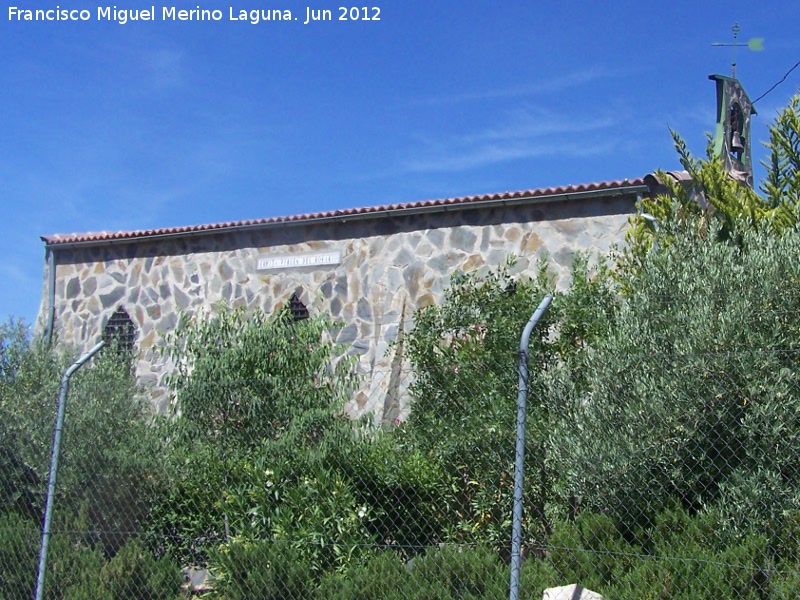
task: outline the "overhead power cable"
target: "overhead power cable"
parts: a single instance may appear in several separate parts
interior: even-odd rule
[[[751,103],[754,105],[759,101],[775,89],[779,85],[784,82],[790,73],[800,65],[800,61],[798,61],[785,73],[783,77],[755,100]]]

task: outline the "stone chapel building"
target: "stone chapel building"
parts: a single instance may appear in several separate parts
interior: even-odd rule
[[[551,267],[564,277],[577,250],[604,253],[623,241],[629,217],[636,212],[638,199],[664,189],[654,176],[637,179],[406,203],[228,223],[147,230],[43,236],[46,252],[44,290],[37,327],[49,338],[54,335],[63,344],[87,350],[110,331],[123,332],[137,357],[136,371],[140,381],[151,388],[154,405],[160,412],[168,409],[169,397],[163,385],[171,364],[156,351],[178,323],[180,312],[194,315],[210,312],[223,301],[232,307],[260,308],[268,312],[287,306],[297,316],[324,313],[343,324],[336,337],[356,354],[366,383],[347,406],[350,415],[375,414],[375,422],[390,422],[409,409],[396,376],[402,364],[401,344],[391,344],[410,327],[414,309],[439,301],[454,271],[483,273],[504,263],[510,254],[519,258],[512,272],[521,273],[533,268],[540,257],[547,254]],[[721,76],[712,76],[718,87],[718,147],[742,179],[750,174],[749,121],[753,109],[737,80]]]
[[[353,416],[373,411],[379,417],[394,418],[407,407],[390,384],[392,370],[399,368],[392,343],[409,326],[414,309],[439,301],[454,272],[485,272],[504,263],[511,253],[519,258],[512,271],[519,274],[533,268],[543,253],[548,256],[552,268],[565,276],[575,250],[603,252],[624,241],[629,216],[635,212],[637,200],[650,189],[642,179],[638,179],[363,208],[241,222],[151,230],[46,236],[45,292],[40,312],[40,326],[55,333],[60,343],[87,349],[101,339],[108,327],[129,331],[140,382],[152,387],[158,409],[165,410],[168,399],[161,386],[170,366],[155,350],[176,326],[181,312],[193,315],[211,311],[220,303],[269,311],[288,306],[296,315],[324,313],[344,324],[335,338],[359,355],[359,368],[370,383],[358,393],[348,408]]]

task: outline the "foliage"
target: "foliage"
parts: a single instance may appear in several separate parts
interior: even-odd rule
[[[210,319],[184,320],[167,350],[178,368],[170,382],[175,390],[182,433],[191,438],[200,438],[222,449],[258,446],[264,439],[277,439],[284,435],[296,415],[314,411],[340,412],[355,382],[346,360],[337,361],[337,368],[330,367],[336,357],[336,345],[324,340],[331,325],[323,319],[308,319],[295,323],[288,312],[282,311],[270,316],[261,311],[246,313],[243,309],[222,309]]]
[[[452,514],[448,501],[454,483],[444,464],[434,459],[417,447],[407,438],[405,429],[401,427],[389,431],[379,430],[363,438],[337,460],[351,482],[360,506],[368,508],[363,521],[379,547],[392,548],[405,558],[409,558],[444,540],[449,518]]]
[[[57,504],[59,511],[86,516],[89,541],[100,541],[107,553],[112,554],[125,543],[126,532],[137,531],[147,512],[148,503],[159,490],[161,472],[160,445],[144,402],[138,394],[128,359],[112,352],[103,352],[73,376],[70,385],[59,463]],[[29,340],[24,324],[11,322],[0,329],[2,376],[0,380],[0,466],[3,470],[3,503],[0,510],[12,511],[38,522],[43,514],[45,485],[47,481],[61,376],[72,359]]]
[[[716,236],[716,241],[723,241],[738,237],[742,231],[755,228],[783,228],[782,222],[776,219],[777,209],[773,209],[753,190],[730,177],[719,158],[700,160],[691,156],[682,139],[673,132],[676,147],[682,162],[691,179],[689,184],[675,181],[668,175],[660,171],[656,174],[669,190],[669,195],[642,198],[639,207],[639,213],[629,218],[629,228],[626,234],[627,245],[619,262],[623,280],[633,278],[651,248],[665,247],[672,243],[674,233],[665,225],[678,222],[687,232],[689,224],[693,226],[692,234],[700,241],[710,235]],[[721,227],[709,232],[711,215]]]
[[[406,563],[395,552],[387,551],[374,553],[360,565],[350,570],[346,576],[332,574],[322,579],[315,597],[336,600],[370,600],[374,599],[401,600],[412,598],[435,600],[455,600],[500,599],[508,596],[508,570],[493,551],[485,547],[462,547],[446,545],[434,548]]]
[[[780,111],[774,122],[769,126],[769,140],[765,145],[769,152],[769,160],[763,164],[767,169],[766,179],[761,183],[761,190],[770,206],[777,207],[782,205],[795,210],[800,206],[800,95],[796,95],[790,100],[789,104]]]
[[[39,548],[40,531],[36,524],[14,512],[0,515],[0,600],[33,597],[37,567],[37,555]]]
[[[148,598],[152,600],[168,600],[176,597],[184,580],[183,574],[173,561],[168,557],[155,558],[141,541],[134,539],[128,541],[124,547],[110,560],[102,566],[99,582],[115,598]]]
[[[542,264],[532,278],[511,279],[509,268],[513,266],[513,257],[508,266],[483,277],[459,274],[454,277],[441,303],[423,308],[415,314],[415,325],[406,342],[407,353],[416,374],[410,389],[413,401],[409,420],[396,431],[404,447],[416,449],[439,466],[451,480],[443,486],[441,502],[448,508],[449,538],[455,541],[490,541],[505,546],[511,526],[511,516],[518,371],[518,340],[534,309],[554,286]],[[550,530],[545,505],[555,480],[549,469],[545,436],[550,427],[552,405],[542,394],[539,382],[543,371],[575,354],[607,328],[613,315],[614,296],[607,268],[603,262],[590,270],[588,257],[579,255],[575,258],[570,291],[557,296],[545,318],[534,330],[529,344],[528,420],[528,490],[527,525],[533,537],[546,536]]]
[[[373,540],[364,523],[369,512],[356,496],[352,482],[347,478],[334,454],[338,444],[355,444],[351,425],[344,420],[331,418],[320,440],[312,446],[302,442],[291,434],[301,429],[303,419],[301,415],[281,440],[265,441],[261,447],[220,455],[213,446],[194,445],[190,452],[173,454],[174,474],[172,493],[154,509],[154,539],[165,545],[165,551],[178,555],[185,564],[205,564],[213,548],[232,539],[243,541],[284,540],[304,548],[304,558],[317,572],[341,565],[362,545]]]
[[[641,209],[648,217],[632,217],[628,245],[615,278],[623,295],[616,300],[606,331],[548,373],[547,395],[562,408],[549,441],[552,469],[562,474],[555,486],[561,505],[580,505],[581,510],[612,515],[628,539],[676,504],[714,524],[715,539],[746,554],[749,543],[772,547],[780,555],[793,545],[780,542],[796,511],[798,499],[796,445],[800,436],[797,344],[800,314],[797,289],[800,275],[796,262],[800,239],[797,229],[800,101],[795,97],[770,129],[771,162],[761,195],[729,178],[718,159],[694,159],[678,136],[674,135],[681,161],[691,177],[691,185],[677,184],[661,173],[673,196],[643,200]],[[639,569],[641,577],[679,577],[669,565]],[[688,545],[680,556],[699,556],[702,549]],[[754,531],[764,535],[766,541],[753,542]],[[702,576],[714,579],[720,575],[709,572]]]
[[[135,578],[124,585],[145,586],[151,581],[149,597],[175,597],[159,595],[153,589],[169,589],[164,578],[153,580],[157,573],[171,572],[174,592],[183,577],[174,565],[157,561],[136,541],[128,538],[146,525],[149,506],[162,489],[161,442],[133,379],[129,358],[113,352],[103,352],[74,374],[70,382],[60,456],[46,582],[46,598],[92,598],[141,596],[114,592],[114,585],[104,591],[97,587],[136,548],[136,558],[128,561],[117,578]],[[10,321],[0,328],[0,461],[2,501],[0,513],[0,588],[12,597],[32,597],[37,571],[40,534],[49,469],[54,426],[61,376],[74,357],[47,348],[29,337],[27,328],[20,322]],[[133,562],[149,572],[132,570]]]
[[[44,505],[44,492],[47,474],[61,367],[65,363],[54,353],[48,352],[31,342],[27,327],[20,321],[10,321],[0,326],[0,467],[4,475],[0,483],[1,498],[0,511],[18,512],[34,519],[42,518]]]
[[[415,325],[405,341],[406,351],[414,369],[415,377],[410,389],[413,400],[411,415],[408,424],[420,444],[455,464],[477,460],[487,464],[496,462],[498,451],[507,456],[509,447],[502,448],[506,432],[513,429],[516,381],[516,348],[520,333],[536,305],[553,286],[542,267],[535,279],[513,280],[505,268],[484,277],[456,273],[441,303],[423,308],[415,313]],[[547,327],[536,329],[531,342],[531,354],[545,361]],[[477,435],[485,437],[482,456],[474,456],[472,451]]]
[[[400,555],[392,551],[372,551],[364,556],[345,573],[329,573],[322,578],[314,596],[320,600],[407,600],[404,582],[408,577],[406,565]]]
[[[180,597],[180,588],[184,578],[179,568],[167,557],[156,559],[152,554],[139,540],[131,539],[114,557],[106,561],[93,572],[78,568],[74,572],[83,574],[84,578],[76,584],[66,589],[63,598],[67,600],[114,600],[120,598],[145,598],[155,600],[168,600]]]
[[[101,543],[107,554],[112,555],[123,545],[130,533],[140,531],[148,520],[150,504],[164,492],[163,443],[152,423],[150,407],[137,389],[128,357],[111,352],[105,352],[95,358],[89,368],[85,367],[75,375],[69,391],[68,413],[63,440],[63,452],[59,468],[59,487],[65,498],[73,505],[86,512],[92,538]]]
[[[173,493],[155,509],[154,537],[168,541],[167,550],[176,552],[184,561],[202,564],[228,556],[213,549],[223,543],[229,553],[275,541],[286,541],[297,551],[314,574],[340,567],[373,538],[365,525],[367,510],[357,497],[350,479],[344,474],[337,458],[358,442],[358,425],[349,422],[342,409],[356,382],[349,365],[327,335],[331,324],[319,318],[294,323],[286,312],[271,316],[238,310],[224,310],[209,320],[184,323],[169,352],[181,369],[173,380],[177,399],[177,415],[172,428],[173,445],[169,460],[174,469]]]
[[[314,586],[312,570],[304,560],[301,552],[284,542],[261,541],[253,542],[234,540],[213,550],[214,580],[212,597],[219,597],[228,600],[246,600],[252,598],[268,600],[289,600],[308,597],[308,593]]]
[[[635,541],[626,539],[624,526],[607,515],[585,512],[574,521],[556,521],[547,558],[533,559],[524,564],[523,570],[557,573],[556,581],[574,581],[607,597],[624,599],[645,598],[767,598],[771,587],[784,584],[781,573],[769,557],[767,539],[753,532],[741,540],[722,543],[716,533],[714,520],[706,515],[691,516],[683,509],[668,509],[655,516],[652,524],[638,532]]]
[[[722,545],[715,535],[713,520],[699,516],[691,517],[682,509],[666,511],[657,516],[654,525],[638,533],[643,545],[626,540],[616,522],[607,515],[584,513],[574,522],[558,520],[554,523],[554,532],[545,554],[523,561],[520,579],[521,597],[537,597],[544,589],[571,581],[614,598],[706,598],[731,597],[757,598],[768,597],[769,590],[787,589],[793,580],[790,564],[774,564],[768,555],[766,539],[758,534],[752,534],[737,542]],[[346,573],[331,573],[323,577],[314,597],[339,600],[385,598],[389,599],[432,598],[447,600],[457,598],[505,598],[508,593],[508,569],[489,548],[443,545],[405,563],[397,553],[389,551],[371,553]],[[261,565],[276,564],[275,559],[257,561]],[[301,576],[287,578],[296,582]]]
[[[439,587],[439,593],[429,594],[428,597],[474,600],[490,598],[504,598],[508,590],[508,571],[493,550],[485,546],[476,546],[471,548],[452,545],[445,545],[431,551],[416,559],[410,567],[411,575],[410,580],[411,588],[407,597],[425,597],[415,592],[429,586],[435,590]]]
[[[352,484],[334,468],[320,468],[306,473],[292,485],[287,487],[283,500],[274,510],[271,519],[272,539],[287,542],[301,553],[313,573],[321,573],[344,567],[367,546],[374,542],[364,523],[370,508],[359,504]]]
[[[631,293],[622,299],[613,326],[578,358],[551,371],[549,396],[563,406],[561,423],[554,436],[573,436],[570,445],[553,443],[568,492],[582,499],[584,507],[608,512],[634,528],[677,501],[691,511],[718,507],[721,528],[735,536],[758,524],[778,527],[781,511],[795,506],[798,490],[794,480],[800,468],[794,449],[800,440],[798,360],[800,325],[800,267],[795,259],[800,251],[800,233],[792,230],[779,237],[767,231],[745,231],[737,244],[715,242],[725,223],[714,217],[698,216],[688,221],[666,221],[663,226],[673,237],[673,243],[645,255],[638,276],[630,282]],[[700,240],[694,234],[699,219],[705,219],[710,235]],[[591,382],[588,387],[575,385],[577,379]]]
[[[639,215],[631,217],[627,237],[628,245],[622,261],[623,272],[634,273],[646,253],[657,238],[660,245],[668,245],[672,239],[669,233],[658,230],[661,223],[677,221],[686,225],[693,223],[697,237],[702,238],[708,233],[709,217],[713,214],[719,226],[712,232],[721,240],[738,237],[742,231],[753,229],[766,229],[779,234],[793,228],[797,222],[800,206],[800,94],[780,112],[769,128],[769,140],[765,145],[769,151],[769,160],[765,163],[766,177],[760,186],[761,194],[729,177],[720,159],[711,155],[711,147],[706,159],[694,158],[677,132],[672,133],[680,160],[690,177],[690,183],[686,185],[675,181],[663,172],[656,173],[669,190],[672,197],[662,196],[642,199]],[[654,217],[654,221],[641,217],[642,212]]]
[[[413,399],[410,418],[396,433],[408,447],[417,449],[444,469],[450,480],[441,495],[452,512],[445,518],[451,523],[453,539],[464,541],[487,534],[498,539],[506,537],[514,457],[517,370],[516,341],[535,307],[552,285],[542,266],[535,279],[512,280],[506,268],[483,277],[459,274],[454,276],[442,302],[416,311],[414,329],[408,334],[405,344],[415,377],[409,389]],[[547,326],[535,330],[531,343],[531,353],[540,361],[545,361]]]
[[[740,541],[724,546],[714,545],[713,524],[700,517],[691,519],[681,511],[666,514],[658,518],[654,527],[655,545],[650,555],[645,558],[633,561],[633,567],[617,580],[605,587],[606,593],[619,598],[690,598],[711,599],[720,597],[753,598],[769,597],[770,574],[773,568],[768,554],[766,538],[753,533]]]
[[[87,598],[81,591],[93,586],[93,582],[98,579],[105,559],[102,549],[86,543],[81,539],[80,535],[68,532],[54,534],[51,539],[51,544],[48,554],[48,563],[44,589],[45,597],[49,600],[53,600],[65,598]],[[35,581],[37,570],[33,569],[33,580]],[[88,597],[97,597],[92,594]]]
[[[559,522],[547,544],[549,561],[553,564],[553,569],[568,581],[580,582],[583,586],[596,591],[601,589],[610,582],[617,579],[630,569],[633,556],[642,554],[641,549],[625,540],[622,536],[615,520],[609,516],[601,513],[582,512],[573,522]]]
[[[177,566],[166,557],[156,559],[139,540],[131,539],[110,559],[105,556],[102,548],[87,541],[83,534],[88,524],[79,518],[64,517],[55,521],[48,553],[48,565],[45,582],[45,597],[49,600],[62,599],[66,600],[136,598],[148,598],[166,600],[177,597],[184,577]],[[32,598],[34,594],[38,565],[40,530],[35,524],[17,514],[0,515],[0,599]]]

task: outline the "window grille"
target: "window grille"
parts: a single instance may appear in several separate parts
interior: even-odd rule
[[[288,309],[294,321],[297,322],[309,318],[309,312],[307,308],[298,297],[296,293],[294,293],[289,300]]]
[[[105,327],[103,335],[103,340],[110,345],[116,344],[117,350],[120,352],[133,353],[136,335],[136,327],[128,314],[123,307],[119,307],[111,317]]]

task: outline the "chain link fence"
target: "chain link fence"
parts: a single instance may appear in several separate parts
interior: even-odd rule
[[[347,369],[302,371],[319,359],[303,339],[290,338],[300,349],[250,379],[226,363],[203,371],[196,357],[178,385],[175,416],[152,420],[145,395],[132,388],[124,359],[109,349],[76,377],[69,399],[46,577],[45,598],[215,598],[468,599],[509,597],[518,359],[511,349],[499,361],[471,351],[488,343],[481,327],[470,326],[443,342],[447,348],[413,368],[356,377]],[[791,334],[768,346],[749,334],[737,337],[737,322],[719,324],[731,335],[709,335],[686,326],[685,335],[666,339],[667,316],[681,326],[680,303],[670,302],[670,311],[650,315],[650,329],[590,348],[546,358],[537,353],[546,337],[531,345],[520,598],[541,598],[546,589],[575,584],[609,598],[794,598],[800,578],[800,355]],[[4,367],[4,377],[16,379],[4,393],[0,476],[3,503],[0,515],[0,599],[33,598],[57,390],[46,376],[58,369],[40,357],[22,367]],[[411,398],[411,409],[381,427],[373,417],[354,422],[343,409],[356,390],[368,388],[385,395],[390,379]],[[765,329],[788,327],[765,310],[750,310],[748,319],[773,319]]]

